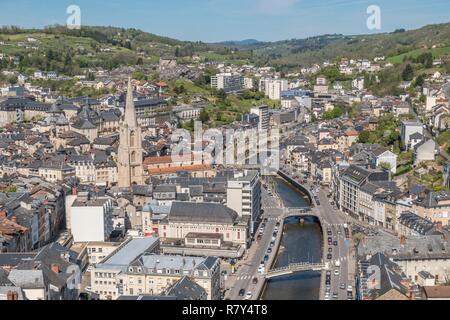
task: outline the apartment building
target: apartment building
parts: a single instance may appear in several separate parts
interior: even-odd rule
[[[218,300],[220,297],[220,260],[215,257],[196,257],[164,255],[145,254],[134,261],[117,277],[120,287],[119,293],[123,295],[146,294],[157,295],[162,293],[169,289],[181,279],[187,276],[206,291],[208,300]]]
[[[361,189],[364,184],[369,181],[389,181],[389,172],[370,171],[354,165],[351,165],[342,172],[339,178],[339,195],[338,204],[341,210],[360,219],[360,215],[359,213],[360,209]]]
[[[118,277],[122,272],[126,272],[130,264],[144,254],[158,253],[160,242],[158,237],[147,237],[145,238],[129,238],[123,242],[121,246],[120,246],[99,263],[97,263],[91,272],[91,285],[92,291],[99,295],[100,299],[117,299],[122,293],[123,283],[119,282]]]
[[[237,92],[242,90],[244,85],[244,78],[241,74],[237,73],[221,73],[211,77],[211,88],[219,90],[223,90],[227,93],[233,92]]]
[[[71,231],[73,236],[74,242],[78,242],[107,241],[113,229],[112,215],[113,209],[113,204],[110,198],[103,197],[90,197],[88,193],[84,193],[80,192],[71,207],[71,215],[70,219],[71,225]]]
[[[257,115],[259,118],[258,125],[258,129],[261,130],[268,130],[269,128],[269,122],[270,118],[269,111],[269,107],[267,106],[260,106],[258,107],[253,107],[250,109],[250,113],[253,114]]]
[[[243,170],[245,171],[236,173],[233,178],[228,180],[227,187],[227,206],[231,209],[237,212],[238,216],[248,216],[250,219],[250,233],[254,234],[257,227],[257,222],[261,213],[261,184],[259,174],[257,171],[251,170]]]

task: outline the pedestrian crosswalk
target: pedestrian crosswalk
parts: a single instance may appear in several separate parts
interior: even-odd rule
[[[246,280],[251,278],[251,276],[249,275],[242,275],[238,277],[237,276],[237,280]]]

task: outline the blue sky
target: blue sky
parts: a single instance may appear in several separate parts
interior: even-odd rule
[[[81,7],[81,22],[85,25],[107,25],[138,28],[150,32],[183,40],[199,40],[209,42],[228,40],[239,40],[253,38],[264,41],[284,40],[294,38],[301,38],[329,33],[362,34],[378,32],[390,32],[397,28],[411,29],[434,23],[450,22],[450,0],[279,0],[121,0],[44,0],[0,0],[0,25],[18,25],[24,27],[40,27],[52,24],[64,24],[68,16],[65,9],[73,3]],[[367,29],[366,22],[369,15],[366,12],[368,5],[378,5],[381,10],[381,30],[374,31]]]

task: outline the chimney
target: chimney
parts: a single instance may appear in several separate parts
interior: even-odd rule
[[[406,240],[407,240],[405,236],[403,235],[401,235],[400,238],[400,244],[402,247],[406,245]]]
[[[8,291],[7,294],[7,299],[8,301],[13,300],[18,300],[18,293],[13,291]]]
[[[443,231],[443,225],[441,221],[440,221],[436,223],[436,229],[439,231]]]
[[[57,264],[52,264],[51,267],[52,271],[57,274],[59,273],[59,265]]]
[[[77,187],[72,187],[72,195],[77,195],[78,191],[77,192]]]
[[[6,218],[6,211],[0,211],[0,219],[2,219]]]
[[[18,217],[14,216],[10,218],[12,219],[11,220],[12,222],[17,224],[17,218]]]

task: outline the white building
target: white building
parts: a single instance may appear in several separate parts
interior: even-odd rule
[[[261,185],[258,171],[243,170],[245,171],[243,172],[236,173],[233,179],[228,180],[227,189],[227,206],[238,213],[239,216],[250,216],[250,233],[254,234],[256,226],[256,223],[261,212]]]
[[[362,91],[364,88],[364,77],[358,77],[352,81],[352,88],[357,90]]]
[[[211,77],[211,87],[218,90],[223,90],[227,93],[232,92],[242,91],[244,84],[244,79],[242,75],[238,73],[221,73]]]
[[[419,122],[407,121],[402,121],[401,126],[401,140],[404,146],[407,150],[410,148],[410,136],[414,134],[415,133],[419,133],[423,136],[423,124]]]
[[[281,93],[288,90],[288,81],[285,79],[271,79],[265,82],[265,89],[264,91],[266,96],[267,96],[272,100],[281,100]]]
[[[107,198],[91,198],[86,194],[80,192],[77,198],[73,203],[71,209],[71,231],[75,242],[107,241],[113,229],[112,215],[113,207],[112,201]]]
[[[258,107],[253,107],[250,109],[250,113],[257,115],[259,117],[258,128],[260,130],[268,130],[269,128],[269,123],[270,119],[269,112],[269,107],[267,106],[260,106]]]

